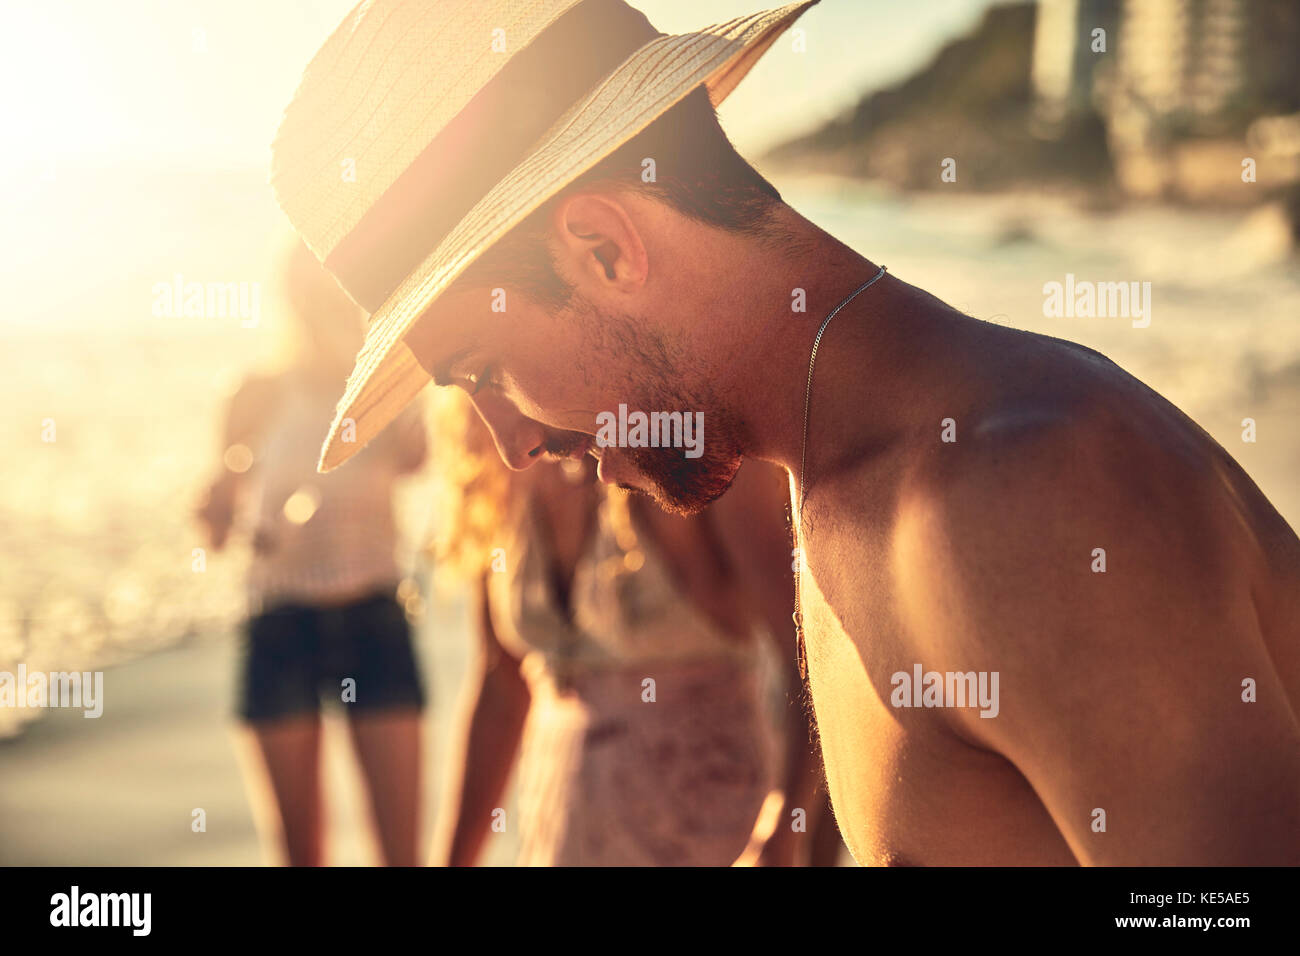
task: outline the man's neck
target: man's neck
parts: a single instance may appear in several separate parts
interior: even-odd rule
[[[780,464],[798,478],[803,447],[805,400],[811,351],[818,328],[834,308],[879,271],[879,267],[787,207],[782,207],[778,225],[794,240],[780,245],[757,242],[733,288],[746,307],[730,311],[735,328],[726,330],[733,360],[727,362],[729,394],[747,428],[750,445],[745,454]],[[840,385],[870,380],[881,395],[892,393],[896,370],[879,360],[873,341],[894,335],[889,319],[891,306],[899,297],[899,287],[910,288],[887,275],[852,300],[830,323],[820,343],[813,390],[809,443],[818,435],[837,442],[843,428],[840,411],[829,398],[841,390]],[[869,442],[872,431],[890,431],[888,405],[857,410],[863,418],[861,434]]]

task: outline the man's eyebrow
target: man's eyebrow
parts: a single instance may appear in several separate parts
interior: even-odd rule
[[[431,373],[434,384],[439,387],[444,387],[452,384],[450,370],[452,365],[469,354],[470,348],[465,348],[448,356],[432,369]]]

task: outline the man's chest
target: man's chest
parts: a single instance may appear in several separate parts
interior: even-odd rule
[[[899,694],[897,675],[930,665],[919,657],[897,613],[886,561],[834,562],[835,573],[816,574],[817,560],[810,552],[811,572],[805,574],[802,586],[810,687],[831,795],[844,838],[858,862],[868,865],[1072,864],[1076,861],[1030,786],[1008,760],[958,738],[940,708],[911,706],[913,696]]]

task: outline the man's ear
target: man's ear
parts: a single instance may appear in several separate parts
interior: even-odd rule
[[[551,224],[557,247],[557,267],[565,277],[589,297],[611,292],[622,293],[632,292],[644,284],[648,274],[648,257],[644,242],[627,206],[617,194],[581,193],[561,199],[553,210]]]

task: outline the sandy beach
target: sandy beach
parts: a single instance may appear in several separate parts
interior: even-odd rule
[[[273,862],[260,841],[241,770],[239,728],[231,716],[237,645],[234,633],[207,635],[105,671],[105,711],[99,719],[86,719],[79,710],[50,710],[0,747],[0,865],[193,865],[246,866]],[[438,608],[437,642],[427,630],[421,643],[423,672],[435,704],[426,714],[426,768],[423,806],[426,834],[436,813],[440,765],[467,646],[463,615],[459,608]],[[340,715],[327,717],[324,760],[328,810],[326,838],[331,865],[375,865],[379,857],[370,835],[365,801]],[[508,866],[517,852],[517,837],[509,831],[491,836],[482,863]],[[206,811],[206,831],[192,831],[193,809]]]

